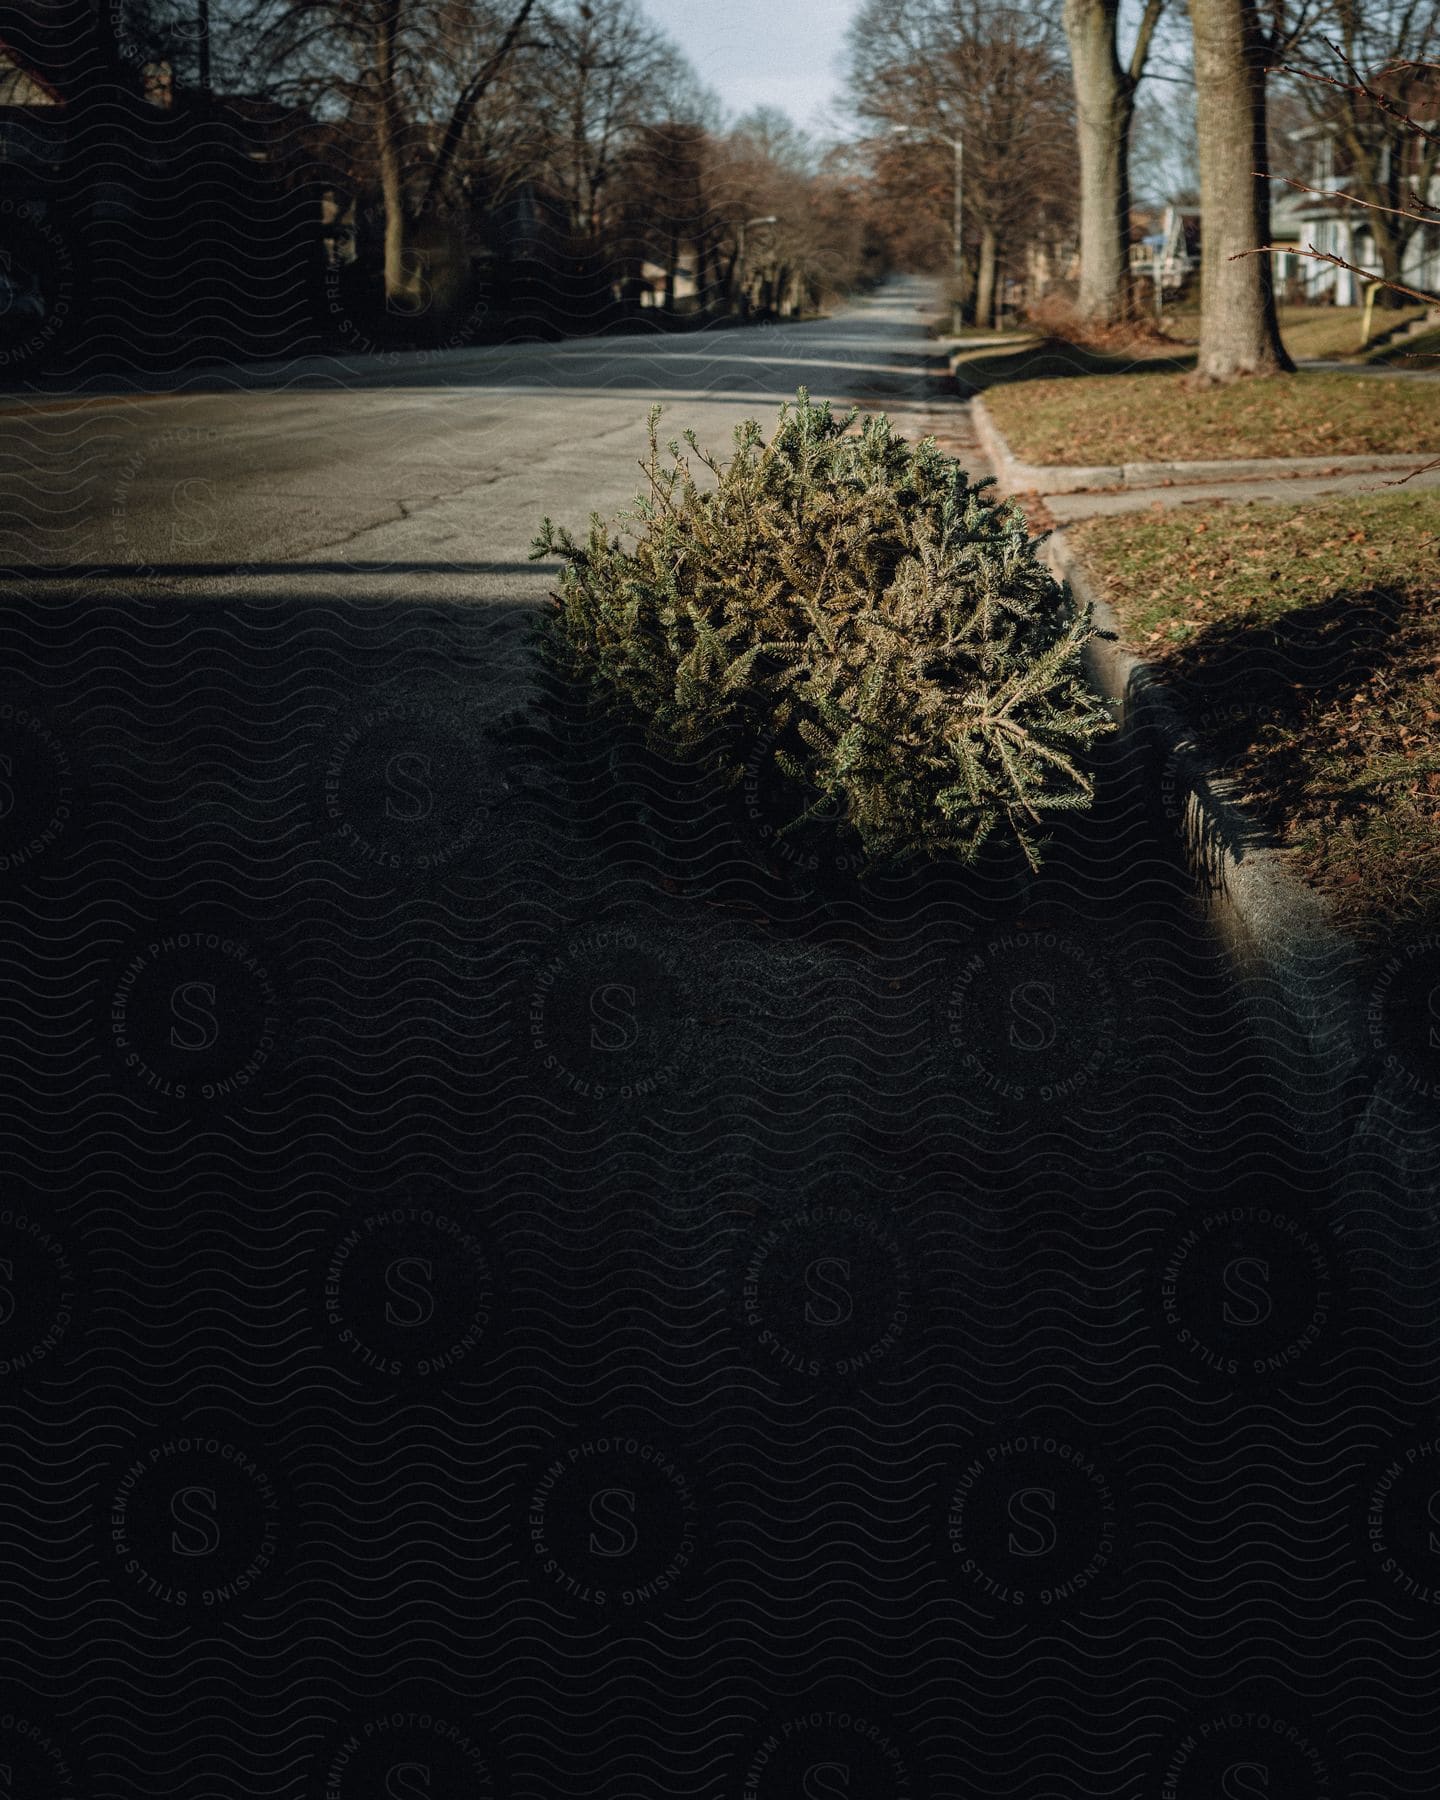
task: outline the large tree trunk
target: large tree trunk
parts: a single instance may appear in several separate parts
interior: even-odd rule
[[[1129,142],[1134,103],[1134,83],[1120,65],[1117,47],[1119,0],[1064,0],[1064,24],[1069,46],[1076,100],[1080,175],[1080,240],[1081,270],[1078,303],[1082,315],[1104,325],[1130,313],[1129,250]]]
[[[384,287],[387,306],[406,308],[414,303],[415,272],[409,252],[409,223],[404,185],[404,117],[399,95],[396,62],[400,0],[386,0],[376,18],[375,63],[377,98],[377,144],[384,218]]]
[[[1252,0],[1190,0],[1194,34],[1202,224],[1201,263],[1201,335],[1195,382],[1200,385],[1228,382],[1244,376],[1289,373],[1294,367],[1280,339],[1270,256],[1246,254],[1270,242],[1265,73],[1269,50]]]
[[[994,309],[997,279],[998,247],[996,234],[993,227],[987,225],[982,229],[974,322],[977,327],[985,328],[994,325]]]

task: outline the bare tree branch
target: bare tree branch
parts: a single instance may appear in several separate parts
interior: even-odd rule
[[[498,46],[462,90],[451,113],[444,136],[432,166],[420,205],[421,213],[429,211],[439,197],[478,103],[507,64],[537,0],[522,0]]]
[[[1147,0],[1126,70],[1126,77],[1132,88],[1137,86],[1145,73],[1155,32],[1165,9],[1166,0]]]
[[[1325,262],[1412,298],[1429,307],[1437,304],[1434,296],[1421,293],[1395,282],[1383,280],[1333,253],[1321,251],[1311,244],[1303,251],[1296,252],[1291,246],[1270,244],[1235,253],[1226,260],[1234,261],[1249,257],[1270,254],[1297,254]]]
[[[1424,124],[1396,106],[1390,97],[1363,79],[1343,51],[1325,39],[1328,46],[1356,79],[1347,83],[1320,70],[1298,68],[1288,64],[1275,65],[1275,72],[1286,73],[1298,79],[1329,87],[1339,92],[1363,96],[1400,123],[1427,140],[1440,142],[1440,131]],[[1428,73],[1440,80],[1440,64],[1408,61],[1394,64],[1377,72],[1373,80],[1378,81],[1393,75],[1410,72]]]
[[[1282,181],[1295,190],[1311,194],[1323,200],[1338,202],[1417,221],[1423,224],[1440,223],[1440,209],[1421,200],[1418,194],[1412,196],[1416,205],[1426,209],[1422,211],[1413,211],[1403,208],[1388,207],[1344,191],[1324,191],[1303,183],[1292,177],[1276,176],[1257,171],[1264,179]]]
[[[1404,485],[1418,476],[1440,468],[1440,458],[1437,458],[1409,472],[1403,477],[1387,481],[1383,485],[1397,486]]]

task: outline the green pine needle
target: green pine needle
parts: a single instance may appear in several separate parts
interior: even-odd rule
[[[661,458],[658,407],[650,412],[646,491],[611,532],[597,515],[583,545],[545,518],[532,556],[558,555],[563,565],[555,606],[541,633],[547,661],[618,714],[642,723],[654,745],[676,753],[704,744],[717,773],[730,782],[761,751],[794,794],[788,830],[837,805],[872,863],[949,855],[970,862],[998,830],[1037,864],[1040,816],[1090,804],[1084,754],[1114,725],[1080,668],[1091,622],[1040,561],[1019,510],[992,497],[929,439],[914,445],[895,436],[887,419],[838,415],[800,390],[767,441],[755,420],[738,426],[728,462],[706,455],[690,431]],[[702,492],[691,469],[691,455],[714,480]]]

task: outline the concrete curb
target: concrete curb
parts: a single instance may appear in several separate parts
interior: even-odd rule
[[[982,399],[978,394],[969,402],[978,440],[994,466],[1002,495],[1022,493],[1061,494],[1111,487],[1144,489],[1189,482],[1243,482],[1253,479],[1351,474],[1413,469],[1424,452],[1359,456],[1273,458],[1164,462],[1156,461],[1106,465],[1034,465],[1016,458]]]
[[[1190,726],[1154,666],[1117,641],[1096,638],[1086,649],[1087,672],[1118,718],[1121,755],[1153,796],[1158,790],[1171,814],[1204,911],[1223,945],[1248,1001],[1255,1029],[1277,1053],[1307,1130],[1328,1138],[1369,1086],[1375,1053],[1366,1031],[1365,954],[1335,925],[1330,903],[1291,874],[1285,852],[1268,843],[1227,780],[1205,757]],[[1092,611],[1099,630],[1119,633],[1118,620],[1062,534],[1048,538],[1042,551],[1049,566]]]

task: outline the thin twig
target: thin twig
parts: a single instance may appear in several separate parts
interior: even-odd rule
[[[1301,69],[1285,64],[1276,65],[1276,71],[1329,86],[1339,92],[1357,94],[1373,101],[1381,110],[1431,141],[1440,142],[1440,131],[1424,125],[1400,108],[1382,91],[1368,84],[1338,47],[1326,40],[1329,47],[1355,79],[1348,83],[1319,70]],[[1401,72],[1420,71],[1440,76],[1440,64],[1403,62],[1382,70],[1372,79],[1379,80],[1388,75]]]
[[[1440,468],[1440,456],[1431,461],[1411,471],[1404,477],[1385,482],[1384,485],[1396,486],[1405,484],[1416,477],[1423,474]]]
[[[1394,216],[1412,219],[1421,224],[1440,224],[1440,208],[1433,207],[1412,189],[1412,196],[1416,204],[1427,209],[1423,212],[1413,212],[1406,209],[1384,206],[1344,191],[1326,191],[1315,188],[1290,177],[1273,175],[1263,171],[1253,171],[1261,179],[1282,181],[1298,191],[1313,194],[1322,199],[1360,207]]]
[[[1352,263],[1329,252],[1321,252],[1312,244],[1302,251],[1297,251],[1291,246],[1279,246],[1271,244],[1232,254],[1227,260],[1236,260],[1260,254],[1293,254],[1324,261],[1367,280],[1372,280],[1392,291],[1405,295],[1428,307],[1437,305],[1435,296],[1424,294],[1395,282],[1374,275]]]

